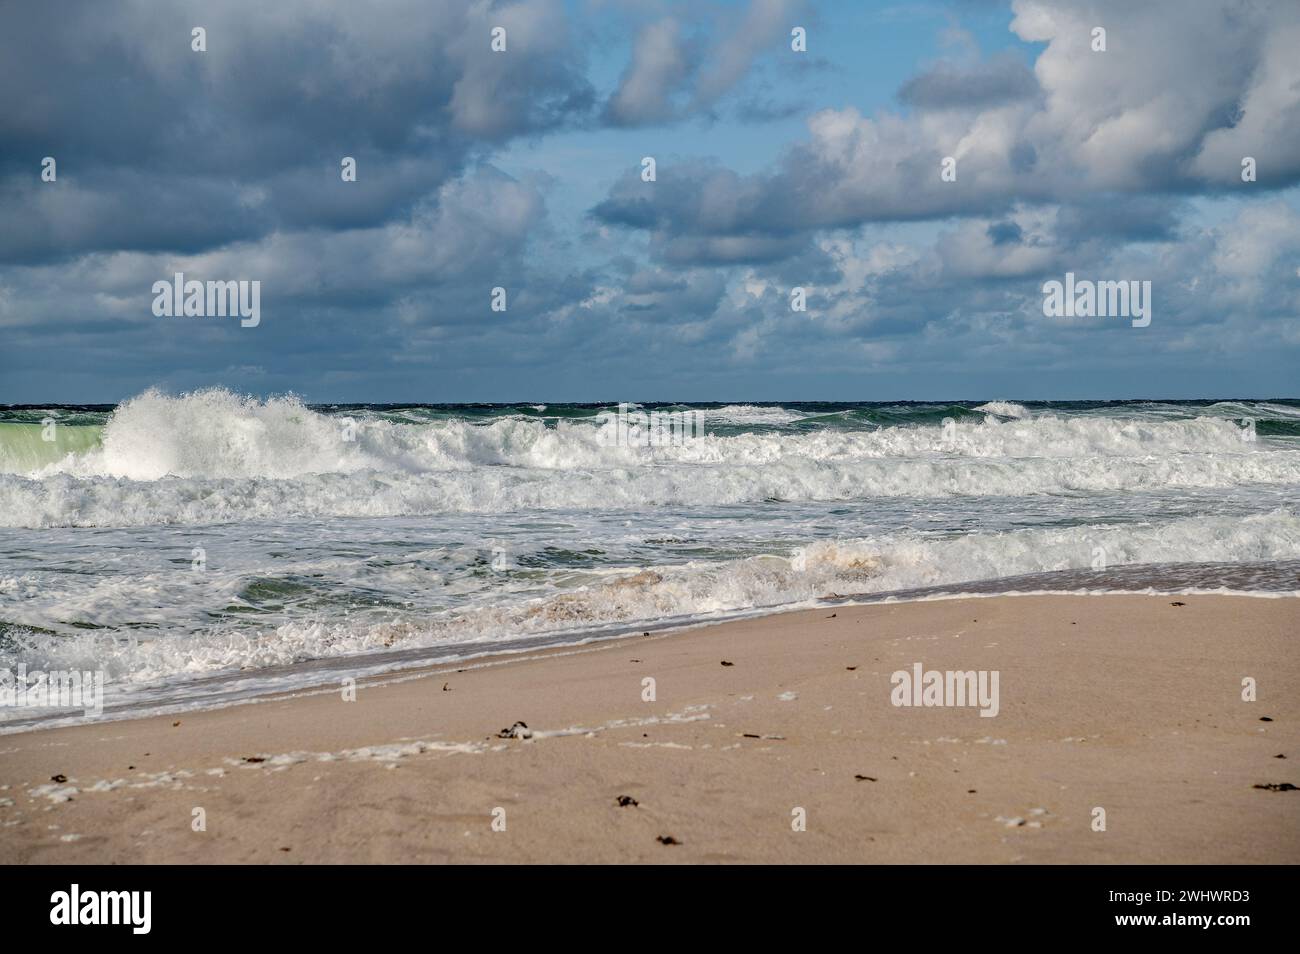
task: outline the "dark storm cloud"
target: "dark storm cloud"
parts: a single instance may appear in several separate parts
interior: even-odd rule
[[[559,0],[531,0],[495,7],[453,1],[323,5],[308,1],[146,4],[76,0],[8,8],[0,40],[0,212],[23,232],[0,245],[4,260],[29,260],[101,249],[203,248],[268,232],[278,227],[355,227],[383,222],[460,171],[478,148],[524,134],[543,132],[590,112],[595,98],[571,43]],[[40,160],[46,155],[56,158],[65,195],[54,198],[39,180]],[[341,190],[340,161],[345,155],[358,159],[358,182]],[[490,51],[490,30],[499,24],[507,30],[508,53]],[[206,28],[207,52],[191,50],[191,28]]]
[[[621,313],[639,313],[642,318],[674,323],[692,320],[706,320],[716,313],[726,289],[726,279],[717,271],[693,270],[687,273],[646,270],[631,275],[623,287],[624,299]]]
[[[1176,240],[1179,223],[1187,209],[1186,199],[1163,196],[1113,196],[1097,196],[1096,201],[1062,206],[1057,219],[1057,228],[1062,236],[1075,240],[1106,239],[1130,242],[1159,242]]]
[[[964,109],[992,107],[1030,98],[1039,93],[1038,83],[1032,71],[1014,55],[1007,54],[983,63],[970,66],[943,63],[907,81],[899,90],[898,97],[904,104],[922,109]]]
[[[642,182],[639,169],[629,169],[617,182],[607,198],[590,210],[593,217],[606,224],[667,231],[676,236],[709,237],[778,236],[782,233],[781,206],[785,204],[771,178],[741,175],[712,159],[679,161],[666,160],[659,163],[655,182]]]
[[[6,225],[0,231],[0,262],[27,264],[70,259],[93,250],[172,251],[186,254],[260,236],[273,226],[274,217],[254,192],[241,193],[219,180],[184,174],[166,176],[125,168],[84,168],[62,152],[56,187],[46,187],[30,172],[0,180],[0,216]]]
[[[589,213],[604,224],[651,231],[653,248],[664,258],[677,261],[693,255],[714,263],[767,261],[795,254],[807,245],[812,233],[820,229],[852,228],[868,221],[910,221],[955,214],[978,214],[1009,207],[1011,196],[990,195],[969,187],[956,190],[956,197],[940,189],[914,186],[887,194],[871,193],[856,186],[856,179],[869,177],[878,166],[887,176],[909,177],[913,183],[937,176],[937,157],[905,156],[886,167],[887,157],[863,157],[865,168],[848,182],[836,163],[828,162],[813,146],[795,146],[775,171],[745,176],[708,159],[659,163],[656,183],[642,183],[637,169],[630,169]]]

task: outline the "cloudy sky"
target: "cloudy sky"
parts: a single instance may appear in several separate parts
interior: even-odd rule
[[[1300,392],[1300,7],[1296,0],[919,0],[915,3],[823,0],[393,0],[375,5],[329,0],[61,0],[56,4],[9,0],[0,14],[0,403],[117,402],[154,385],[175,391],[218,384],[257,395],[295,391],[309,401],[826,400],[1295,396]],[[1042,285],[1071,271],[1080,279],[1151,281],[1152,323],[1044,317]],[[261,281],[261,323],[154,316],[152,285],[180,270],[190,279]],[[357,181],[339,175],[343,156],[357,159]],[[807,311],[790,309],[794,287],[806,288]],[[507,289],[507,311],[490,308],[495,286]],[[207,51],[192,50],[192,28],[205,28]],[[956,159],[956,181],[940,177],[944,156]],[[56,181],[41,180],[44,157],[56,159]],[[506,51],[491,50],[493,28],[505,28]],[[1242,181],[1242,158],[1255,159],[1256,181]],[[643,157],[655,158],[655,182],[642,181]],[[791,49],[794,28],[806,30],[806,51]],[[1105,51],[1094,51],[1094,27],[1105,28]]]

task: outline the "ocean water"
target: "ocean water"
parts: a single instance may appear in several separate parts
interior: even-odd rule
[[[1300,593],[1300,401],[841,403],[647,405],[642,411],[699,411],[703,434],[656,446],[619,446],[614,405],[306,405],[292,397],[260,401],[218,389],[177,396],[148,391],[116,407],[0,407],[0,668],[104,670],[110,714],[209,706],[265,692],[505,650],[602,638],[829,601],[1042,591],[1236,591],[1268,596]],[[0,731],[67,714],[0,707]]]

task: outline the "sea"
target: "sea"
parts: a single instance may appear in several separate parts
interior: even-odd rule
[[[0,671],[96,671],[106,680],[105,718],[206,708],[440,662],[628,636],[815,605],[1043,592],[1243,593],[1266,599],[1300,594],[1300,400],[851,402],[317,405],[291,395],[262,399],[216,388],[175,395],[151,389],[117,405],[0,406]],[[0,732],[80,719],[63,708],[0,707]],[[695,425],[677,430],[627,427],[654,415]]]

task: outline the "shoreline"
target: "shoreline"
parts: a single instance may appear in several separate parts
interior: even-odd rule
[[[1300,600],[1295,597],[1100,595],[984,596],[820,606],[675,631],[456,662],[358,680],[355,703],[321,687],[215,709],[6,734],[0,744],[0,861],[9,862],[689,861],[1004,862],[1300,862],[1300,793],[1253,786],[1294,784],[1300,721]],[[927,670],[1000,671],[1000,712],[989,719],[971,707],[892,706],[890,674],[920,662]],[[1241,678],[1256,679],[1260,702],[1241,701]],[[1090,830],[1096,807],[1107,809],[1107,831]],[[793,810],[804,809],[806,831],[791,831]],[[647,676],[655,680],[655,700],[642,700]],[[507,830],[492,830],[499,809]],[[193,830],[200,808],[206,830]]]
[[[455,645],[410,648],[317,659],[247,671],[226,671],[198,676],[187,682],[151,689],[168,692],[161,701],[113,702],[96,721],[104,723],[219,709],[329,691],[341,678],[388,681],[452,665],[476,665],[487,661],[653,636],[693,632],[712,627],[825,608],[895,605],[953,600],[1055,596],[1086,597],[1131,596],[1222,596],[1268,599],[1300,599],[1300,590],[1260,589],[1233,589],[1218,576],[1225,570],[1238,573],[1245,567],[1266,566],[1275,573],[1292,569],[1300,581],[1300,560],[1243,564],[1160,564],[1154,568],[1166,586],[1149,585],[1153,568],[1146,565],[1124,565],[1090,574],[1111,584],[1092,588],[1006,588],[1019,581],[1035,584],[1079,576],[1087,571],[1072,569],[966,582],[957,588],[944,584],[845,596],[834,594],[813,600],[729,611],[710,618],[672,618],[640,623],[600,623],[579,631],[535,635],[471,646],[463,655]],[[320,677],[293,686],[248,688],[217,696],[213,702],[196,705],[191,701],[171,701],[168,696],[191,696],[197,687],[236,685],[289,673],[304,674],[319,671]],[[50,713],[25,721],[0,722],[0,738],[20,733],[86,724],[82,718]],[[1218,579],[1220,586],[1203,585]]]

